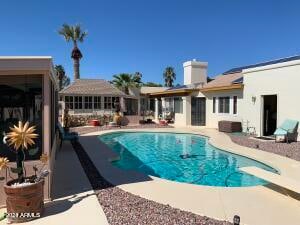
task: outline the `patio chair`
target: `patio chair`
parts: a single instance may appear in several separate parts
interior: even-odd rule
[[[77,132],[73,132],[69,133],[70,132],[65,132],[65,131],[61,125],[61,123],[60,125],[58,122],[57,127],[59,131],[60,141],[61,139],[60,146],[61,149],[63,141],[67,140],[71,141],[74,140],[78,140],[78,134]]]
[[[277,136],[283,136],[286,140],[287,144],[288,143],[292,140],[297,140],[298,132],[297,133],[298,128],[298,124],[299,122],[295,120],[286,119],[280,127],[276,129],[276,130],[274,133],[275,138],[275,142],[277,142]]]

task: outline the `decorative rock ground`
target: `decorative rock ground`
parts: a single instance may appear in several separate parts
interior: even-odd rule
[[[230,136],[231,140],[237,144],[247,147],[258,149],[269,152],[281,155],[295,160],[300,161],[300,142],[284,143],[285,142],[279,143],[275,143],[275,141],[274,140],[266,141],[256,140],[247,136],[243,136],[231,134],[227,134]]]
[[[119,188],[114,186],[105,180],[101,175],[79,142],[73,142],[73,147],[77,154],[83,168],[95,192],[108,220],[109,224],[114,225],[189,225],[230,225],[231,223],[224,221],[220,221],[181,210],[149,200],[143,198],[124,191]]]

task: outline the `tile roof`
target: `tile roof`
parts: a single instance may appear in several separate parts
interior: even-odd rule
[[[107,81],[102,79],[77,79],[58,93],[63,94],[72,94],[93,95],[105,95],[105,94],[109,95],[124,96],[128,96]]]
[[[248,69],[258,67],[270,65],[275,64],[286,62],[297,60],[300,60],[300,55],[295,55],[297,56],[294,56],[283,58],[278,59],[264,62],[250,65],[239,67],[233,68],[223,73],[225,75],[235,73],[239,73],[243,71],[241,70]]]
[[[233,73],[235,74],[222,75],[222,74],[214,78],[216,79],[210,82],[209,82],[202,87],[204,88],[209,88],[218,87],[229,86],[233,84],[240,83],[241,83],[243,77],[242,73]]]
[[[161,92],[166,90],[167,89],[169,88],[165,87],[152,87],[142,86],[140,90],[141,94],[150,94],[156,92]]]

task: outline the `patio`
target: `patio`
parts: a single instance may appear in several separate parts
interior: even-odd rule
[[[25,224],[56,224],[60,221],[68,221],[73,224],[85,224],[87,220],[91,224],[172,224],[229,225],[223,220],[231,221],[234,215],[241,215],[241,224],[266,225],[298,224],[300,212],[299,196],[293,196],[287,191],[273,185],[237,188],[227,188],[199,186],[183,183],[179,183],[141,174],[134,171],[124,171],[112,166],[107,159],[117,156],[102,143],[98,140],[97,136],[102,133],[111,132],[115,130],[127,131],[186,132],[210,136],[210,143],[226,150],[259,160],[280,169],[282,175],[296,179],[300,179],[299,174],[300,163],[290,159],[266,152],[240,146],[232,142],[228,136],[213,129],[183,128],[170,128],[166,127],[162,129],[151,127],[139,129],[134,126],[130,129],[98,130],[92,127],[76,129],[82,134],[80,138],[80,143],[73,143],[65,142],[62,148],[58,153],[54,176],[53,191],[54,200],[46,204],[45,214],[39,219]],[[260,216],[263,210],[265,216]],[[5,219],[0,224],[6,224]],[[102,151],[94,151],[98,149]]]
[[[232,221],[233,216],[237,215],[241,216],[242,224],[267,225],[298,224],[300,212],[299,209],[299,196],[294,196],[286,190],[273,185],[235,188],[229,188],[202,186],[170,181],[151,176],[143,175],[134,171],[124,171],[112,166],[108,160],[117,156],[113,152],[98,140],[97,135],[112,131],[101,131],[80,136],[80,142],[96,168],[104,179],[124,191],[151,201],[165,205],[169,205],[174,208],[193,213],[197,215],[203,215],[220,220]],[[180,128],[173,128],[171,129],[151,129],[147,131],[164,132],[185,132],[205,135],[210,137],[210,143],[217,147],[225,150],[261,161],[280,170],[281,175],[295,179],[300,179],[299,174],[300,163],[296,161],[270,153],[248,148],[234,144],[226,134],[218,132],[214,129]],[[132,131],[144,131],[148,129],[129,129]],[[127,208],[126,203],[118,204]],[[95,151],[96,145],[100,151]],[[260,216],[263,210],[265,216]],[[130,198],[123,196],[126,201]]]
[[[61,224],[63,220],[64,222],[68,221],[68,224],[85,224],[89,220],[89,225],[108,224],[104,213],[91,186],[89,181],[86,176],[74,150],[69,142],[65,142],[62,147],[62,149],[58,152],[54,174],[53,192],[54,200],[45,204],[45,211],[42,217],[39,219],[24,223],[30,225],[52,225]],[[7,220],[2,220],[0,224],[7,224]],[[5,210],[6,209],[2,209],[1,212]]]

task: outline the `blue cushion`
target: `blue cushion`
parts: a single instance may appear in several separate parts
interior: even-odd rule
[[[289,133],[293,133],[298,124],[298,121],[294,120],[287,119],[287,121],[286,119],[280,127],[281,128],[284,130],[288,131]]]
[[[285,130],[281,128],[277,128],[275,132],[274,131],[274,135],[287,135],[288,132]]]

